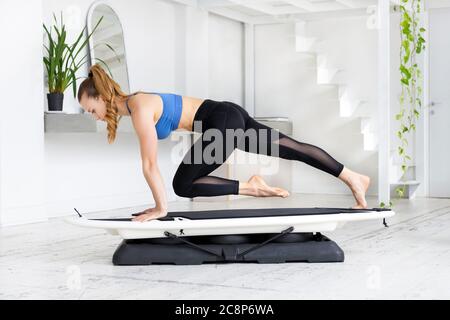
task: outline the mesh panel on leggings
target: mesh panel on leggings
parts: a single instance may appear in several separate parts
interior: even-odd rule
[[[298,160],[338,177],[343,168],[343,165],[337,161],[329,154],[324,150],[319,147],[309,144],[300,142],[283,135],[280,139],[272,142],[279,145],[279,155],[281,158],[293,160]]]
[[[234,183],[228,179],[218,177],[214,176],[205,176],[197,179],[192,182],[194,184],[209,184],[216,185],[221,184],[219,185],[228,184],[232,185]]]

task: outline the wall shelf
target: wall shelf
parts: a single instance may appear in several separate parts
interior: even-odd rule
[[[102,121],[96,121],[93,116],[87,113],[71,114],[60,112],[44,112],[44,129],[45,133],[63,133],[78,132],[82,133],[95,132],[106,132],[106,123]],[[255,117],[256,120],[287,135],[292,135],[292,123],[288,118],[266,117]],[[134,130],[131,118],[126,116],[121,119],[117,131],[122,132],[134,133]],[[174,131],[175,134],[193,134],[193,132],[182,130]]]
[[[107,132],[106,123],[102,121],[96,121],[89,113],[69,114],[61,112],[44,112],[44,133],[99,133],[97,132],[105,133]],[[130,117],[126,116],[120,120],[117,132],[130,133],[134,133],[134,128]],[[185,134],[193,135],[193,132],[182,130],[172,132],[176,135],[187,135]]]
[[[44,112],[44,132],[49,133],[57,133],[80,132],[97,132],[97,125],[95,119],[91,115],[87,114],[68,114],[60,112]]]

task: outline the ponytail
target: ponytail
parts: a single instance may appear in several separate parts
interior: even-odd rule
[[[113,80],[98,64],[94,64],[90,69],[88,78],[83,81],[80,85],[78,93],[78,101],[80,101],[84,93],[87,93],[87,96],[96,98],[101,95],[106,104],[106,112],[105,121],[107,122],[108,142],[111,143],[115,140],[118,124],[121,118],[118,114],[118,109],[115,100],[117,96],[125,98],[128,97],[121,89],[118,83]]]

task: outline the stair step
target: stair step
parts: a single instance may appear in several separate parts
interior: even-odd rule
[[[305,37],[301,36],[296,36],[296,42],[295,46],[296,48],[296,52],[300,52],[313,53],[315,52],[313,48],[317,40],[316,38]]]
[[[389,184],[395,186],[400,185],[420,185],[420,181],[414,180],[410,180],[406,181],[400,181],[396,182],[392,182]]]
[[[391,183],[390,186],[391,196],[395,197],[399,195],[394,191],[398,188],[397,187],[405,185],[405,193],[404,193],[402,198],[411,199],[415,197],[416,190],[417,190],[420,184],[420,182],[415,180],[410,180],[406,181],[400,181],[395,183]]]
[[[390,166],[389,179],[390,183],[397,183],[398,181],[402,181],[402,179],[405,181],[414,180],[416,176],[416,169],[413,165],[413,167],[408,167],[405,173],[403,173],[403,171],[400,166],[391,164]]]
[[[361,122],[361,133],[370,132],[377,132],[377,130],[375,120],[371,117],[359,117]]]
[[[332,81],[333,79],[339,71],[342,71],[340,69],[334,68],[318,67],[317,70],[317,83],[320,84],[332,84]]]
[[[364,145],[363,147],[365,151],[376,151],[378,147],[378,140],[376,134],[372,133],[365,133],[364,135],[363,133],[364,141]]]

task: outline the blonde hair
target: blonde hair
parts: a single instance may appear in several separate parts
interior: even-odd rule
[[[90,67],[89,77],[80,84],[78,94],[78,101],[80,102],[84,93],[86,93],[88,97],[98,98],[100,95],[106,104],[106,113],[105,120],[107,123],[108,141],[110,144],[115,141],[118,124],[122,116],[118,116],[118,109],[116,103],[116,98],[119,97],[126,98],[130,96],[123,92],[119,84],[112,79],[104,70],[100,65],[96,64]]]

